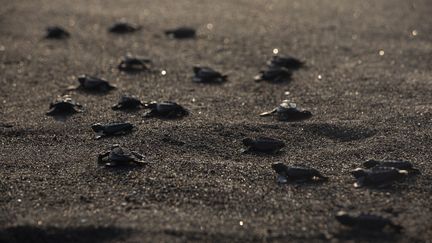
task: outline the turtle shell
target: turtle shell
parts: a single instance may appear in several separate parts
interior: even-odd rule
[[[87,75],[81,75],[78,77],[78,81],[80,84],[79,88],[83,89],[84,90],[95,92],[107,92],[113,89],[115,89],[115,86],[112,86],[108,81],[95,77]]]
[[[46,27],[46,33],[47,31],[45,38],[50,39],[65,39],[70,37],[70,33],[66,31],[66,30],[61,27],[57,26]]]
[[[144,105],[137,97],[131,96],[122,96],[117,104],[113,106],[112,107],[113,110],[127,110],[138,109]]]
[[[193,72],[194,70],[195,77],[194,75],[193,80],[194,82],[203,83],[221,83],[225,81],[226,81],[227,76],[226,75],[222,75],[221,73],[216,71],[211,68],[207,67],[194,67]]]
[[[184,39],[195,38],[196,36],[196,30],[192,28],[188,27],[178,27],[180,28],[166,30],[165,33],[168,36],[172,38],[180,39]]]
[[[328,178],[324,176],[317,170],[312,168],[300,166],[288,166],[282,163],[276,163],[272,165],[272,167],[277,174],[286,178],[286,181],[320,181],[327,180]]]
[[[127,56],[123,58],[118,66],[118,69],[125,72],[134,72],[145,71],[149,70],[148,64],[152,63],[151,62],[151,60],[145,58],[129,56]]]
[[[145,117],[154,117],[154,116],[166,118],[179,118],[185,116],[186,116],[190,113],[187,110],[180,105],[174,102],[168,101],[166,101],[162,102],[152,102],[150,103],[145,106],[151,110],[145,114]]]
[[[279,83],[283,82],[290,81],[292,77],[292,73],[290,70],[283,67],[270,67],[268,70],[260,71],[260,74],[254,78],[257,81],[266,81],[270,82]]]
[[[408,172],[404,170],[400,170],[396,168],[390,167],[374,167],[371,169],[367,169],[357,168],[350,173],[358,180],[354,185],[355,187],[370,186],[385,186],[390,184],[404,177]]]
[[[340,223],[345,226],[362,229],[368,230],[379,231],[383,230],[387,226],[388,226],[394,229],[398,232],[403,228],[400,226],[395,224],[390,220],[381,216],[367,213],[362,213],[358,215],[350,214],[343,211],[339,211],[336,216],[336,220]]]
[[[285,147],[285,143],[283,141],[271,138],[265,137],[259,137],[255,139],[247,138],[246,138],[242,141],[244,145],[249,147],[248,151],[259,152],[270,153],[278,151],[284,147]]]
[[[82,106],[73,100],[71,97],[67,96],[63,96],[56,99],[54,102],[50,103],[50,107],[49,105],[50,110],[46,114],[51,116],[62,115],[70,115],[75,113],[82,112],[81,107],[82,109]]]
[[[108,31],[112,33],[118,34],[122,34],[131,33],[135,32],[141,29],[141,26],[123,21],[115,23],[110,27],[109,27]]]
[[[301,61],[296,58],[289,56],[273,56],[272,58],[267,64],[270,68],[273,67],[281,67],[285,68],[289,70],[295,70],[299,69],[304,66],[304,62]]]

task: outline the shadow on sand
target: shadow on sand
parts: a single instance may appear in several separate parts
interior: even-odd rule
[[[25,243],[29,242],[36,243],[42,242],[46,243],[71,242],[77,243],[92,242],[102,242],[111,241],[114,239],[119,240],[120,237],[129,235],[132,231],[129,229],[124,229],[113,227],[78,227],[68,228],[46,227],[24,226],[17,226],[0,229],[0,242],[16,243],[15,242]]]

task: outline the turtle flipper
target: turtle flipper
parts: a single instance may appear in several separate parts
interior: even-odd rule
[[[144,158],[144,156],[134,151],[131,151],[131,153],[135,158],[133,159],[133,163],[137,164],[138,165],[146,165],[149,163],[143,160]]]
[[[103,132],[98,132],[96,135],[95,139],[97,139],[97,140],[102,138],[106,136],[105,135]]]
[[[396,231],[394,232],[400,233],[403,229],[403,227],[392,222],[388,225]]]
[[[119,110],[123,107],[119,104],[114,105],[112,106],[112,110]]]
[[[280,184],[287,184],[288,182],[288,180],[286,176],[282,175],[278,175],[277,178],[277,183]]]
[[[254,78],[255,82],[258,82],[263,81],[262,76],[260,75],[256,75]]]
[[[250,148],[251,147],[244,149],[246,148],[244,148],[240,150],[241,153],[246,154],[247,154],[252,152]]]
[[[356,188],[360,188],[364,186],[365,182],[364,184],[364,178],[362,177],[360,178],[359,179],[358,177],[357,182],[354,183],[354,187]]]
[[[131,155],[132,153],[136,158],[140,159],[140,160],[144,158],[144,156],[134,151],[131,151]]]
[[[270,111],[264,112],[259,115],[262,117],[269,116],[277,112],[277,108],[274,109]]]
[[[144,115],[145,118],[149,118],[154,117],[157,115],[157,112],[153,110],[149,110],[151,111],[146,112]]]
[[[106,152],[106,153],[99,154],[98,157],[98,163],[101,164],[105,164],[104,160],[103,159],[108,156],[109,156],[110,152]]]

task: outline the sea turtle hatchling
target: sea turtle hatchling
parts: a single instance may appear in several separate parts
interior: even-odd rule
[[[131,96],[123,95],[120,99],[118,103],[111,108],[114,110],[136,110],[141,108],[145,106],[144,105],[137,97],[133,96]]]
[[[91,127],[94,132],[96,132],[96,139],[99,139],[103,137],[112,136],[123,135],[129,133],[133,130],[134,126],[130,123],[125,122],[123,123],[109,123],[105,124],[99,123],[93,124]]]
[[[292,73],[289,69],[282,67],[273,66],[266,70],[260,71],[260,74],[254,77],[255,81],[259,82],[260,81],[264,81],[276,83],[280,83],[290,81],[292,77]]]
[[[213,68],[195,66],[193,69],[194,73],[193,82],[202,83],[214,83],[219,84],[225,82],[227,78],[227,75],[223,75],[219,72],[212,69]]]
[[[335,217],[338,222],[343,225],[350,227],[354,229],[366,230],[375,231],[381,231],[387,227],[394,229],[396,232],[400,232],[403,228],[399,225],[397,225],[390,220],[381,216],[377,215],[363,213],[359,214],[350,214],[344,211],[339,211]]]
[[[358,168],[350,172],[357,180],[355,184],[354,182],[354,187],[358,188],[366,186],[377,187],[384,187],[388,186],[397,181],[405,177],[409,173],[405,170],[400,170],[396,168],[390,167],[374,167],[370,169],[366,169]]]
[[[268,67],[272,68],[273,67],[281,67],[285,68],[289,70],[295,70],[299,69],[304,66],[304,62],[301,61],[296,58],[289,56],[273,56],[272,59],[267,62]]]
[[[96,77],[87,75],[83,74],[85,75],[80,75],[78,78],[79,86],[74,89],[80,89],[91,92],[100,92],[104,93],[109,91],[115,89],[116,87],[112,85],[107,81],[103,79]]]
[[[278,174],[278,178],[277,179],[278,183],[284,184],[290,182],[305,182],[309,181],[313,182],[313,181],[317,182],[324,181],[328,180],[328,178],[324,176],[317,170],[312,168],[300,166],[288,166],[282,163],[276,163],[272,165],[273,170]]]
[[[50,39],[65,39],[70,37],[70,33],[66,31],[66,30],[61,27],[57,26],[51,26],[46,28],[46,33],[45,38]]]
[[[172,38],[181,39],[195,38],[196,36],[196,30],[192,28],[188,27],[178,27],[180,28],[166,30],[165,33],[168,36]]]
[[[269,116],[274,114],[276,115],[278,120],[281,121],[285,121],[289,122],[294,121],[299,121],[303,120],[308,119],[312,117],[312,113],[310,111],[298,109],[295,103],[291,103],[287,100],[284,100],[279,106],[274,109],[270,111],[261,113],[260,116],[262,117]]]
[[[110,151],[105,152],[98,155],[98,164],[102,164],[106,166],[115,167],[113,166],[129,165],[133,164],[138,165],[142,165],[149,164],[143,160],[144,156],[134,151],[131,151],[127,149],[123,148],[119,145],[118,146],[117,144],[112,146]]]
[[[57,98],[54,102],[50,103],[49,109],[50,109],[46,114],[46,115],[53,116],[68,116],[77,113],[82,112],[82,106],[76,102],[69,96],[65,95],[67,96],[61,96]]]
[[[271,138],[263,137],[259,137],[255,139],[250,138],[246,138],[242,140],[243,144],[248,147],[247,148],[247,149],[242,150],[243,153],[252,152],[273,153],[277,152],[280,150],[284,147],[285,147],[285,143],[283,141]]]
[[[144,117],[156,117],[172,119],[175,118],[180,118],[188,115],[189,113],[187,110],[180,105],[174,102],[169,101],[165,101],[163,102],[151,102],[147,104],[145,104],[145,108],[149,109],[151,110],[144,114]]]
[[[132,33],[137,31],[141,29],[141,26],[140,26],[136,24],[129,23],[125,21],[120,21],[115,23],[110,27],[109,27],[108,31],[112,33],[119,34],[123,34]]]
[[[119,70],[125,72],[136,72],[145,71],[149,70],[149,65],[151,62],[151,60],[146,58],[136,56],[126,55],[121,61],[118,67]]]
[[[370,159],[372,160],[368,160],[362,164],[364,167],[369,169],[377,167],[392,167],[401,170],[405,170],[409,172],[411,175],[411,173],[415,174],[420,173],[420,171],[414,167],[412,163],[408,161],[400,160],[378,160]]]

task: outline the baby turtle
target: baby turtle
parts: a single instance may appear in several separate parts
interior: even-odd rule
[[[123,95],[125,96],[122,96],[117,104],[113,106],[112,107],[113,110],[136,110],[142,108],[140,107],[144,107],[144,105],[137,97],[133,96],[129,96]]]
[[[165,101],[163,102],[152,102],[145,105],[145,109],[146,108],[151,110],[144,114],[144,117],[158,117],[171,119],[175,118],[179,118],[185,116],[186,116],[190,113],[187,110],[180,105],[174,102],[169,101]]]
[[[266,81],[270,82],[279,83],[283,82],[290,81],[292,76],[292,72],[290,70],[283,67],[279,67],[273,66],[275,67],[271,67],[267,70],[262,71],[261,70],[259,75],[255,76],[255,81],[259,82],[260,81]]]
[[[193,70],[195,75],[192,80],[194,81],[192,82],[203,83],[222,83],[226,81],[227,77],[227,75],[222,75],[221,73],[214,70],[208,67],[199,67],[197,66],[193,68]]]
[[[286,183],[290,181],[294,182],[317,181],[324,181],[328,180],[328,178],[322,175],[318,170],[311,168],[300,166],[288,166],[282,163],[276,163],[271,166],[278,175],[278,177],[277,181],[282,184]]]
[[[145,58],[139,57],[135,57],[128,55],[123,58],[118,66],[119,71],[130,72],[137,72],[150,70],[148,66],[151,62],[151,60]]]
[[[285,57],[277,56],[273,56],[273,57],[267,64],[270,68],[275,67],[281,67],[285,68],[289,70],[295,70],[299,69],[304,66],[304,62],[301,61],[293,57],[289,56],[283,56]]]
[[[368,169],[378,167],[390,167],[395,168],[401,170],[405,170],[409,172],[410,173],[420,173],[419,169],[414,168],[412,163],[408,161],[398,160],[383,160],[381,161],[372,159],[367,161],[363,163],[363,166]]]
[[[81,107],[82,109],[82,106],[76,102],[69,96],[61,96],[63,97],[58,97],[55,101],[51,103],[49,107],[50,109],[46,114],[46,115],[53,116],[68,116],[77,113],[82,112]]]
[[[188,27],[178,27],[180,28],[166,30],[165,33],[168,36],[172,38],[181,39],[195,38],[196,36],[196,30],[192,28]]]
[[[92,92],[107,92],[116,88],[115,86],[111,85],[108,81],[95,77],[87,75],[81,75],[78,77],[78,81],[80,84],[77,89],[80,89]]]
[[[281,121],[285,121],[289,122],[294,121],[299,121],[303,120],[308,119],[312,116],[312,112],[305,110],[299,110],[296,105],[295,103],[291,103],[287,100],[284,100],[279,106],[274,109],[270,111],[266,112],[260,114],[261,117],[269,116],[274,114],[276,115],[278,120]]]
[[[47,31],[45,38],[50,39],[65,39],[70,37],[70,34],[66,30],[61,27],[57,26],[46,27],[46,33]]]
[[[246,138],[242,140],[243,144],[248,147],[247,149],[243,150],[244,153],[251,152],[273,153],[277,152],[284,147],[285,147],[285,143],[283,141],[271,138],[263,137],[259,137],[256,139]]]
[[[367,169],[357,168],[350,173],[355,177],[357,181],[353,186],[357,188],[365,186],[380,187],[385,187],[390,185],[394,182],[401,179],[409,173],[405,170],[400,170],[396,168],[390,167],[374,167],[371,169]]]
[[[112,136],[123,135],[131,132],[134,127],[131,123],[111,123],[105,124],[97,123],[92,125],[91,127],[93,131],[97,133],[96,138],[97,139],[108,136]]]
[[[108,31],[112,33],[118,34],[122,34],[131,33],[135,32],[141,29],[141,26],[123,21],[119,21],[121,22],[114,23],[111,27],[109,27]]]
[[[129,165],[133,164],[138,165],[144,165],[148,163],[144,161],[143,160],[144,156],[136,152],[123,148],[118,145],[113,145],[110,151],[105,152],[98,155],[98,163],[106,166],[115,167],[113,166]]]
[[[375,231],[381,231],[387,227],[391,228],[397,232],[400,232],[403,228],[400,226],[395,224],[390,220],[381,216],[371,214],[367,214],[363,213],[358,215],[350,214],[344,211],[339,211],[335,217],[338,222],[345,226],[357,229]]]

